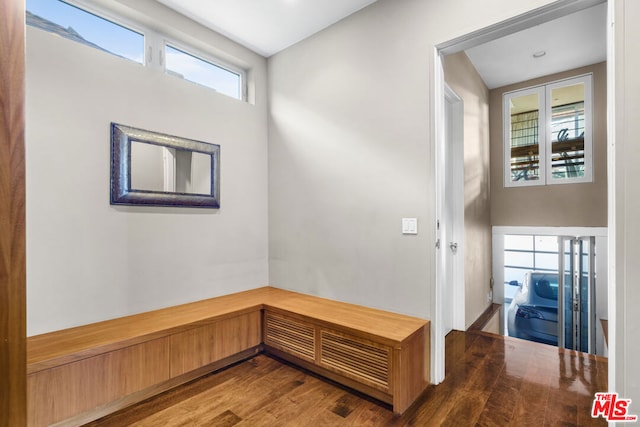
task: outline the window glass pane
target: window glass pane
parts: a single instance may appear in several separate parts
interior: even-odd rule
[[[525,274],[532,270],[529,268],[513,268],[507,267],[504,269],[504,273],[505,285],[512,281],[515,281],[522,284]]]
[[[504,235],[504,246],[505,250],[533,250],[533,236],[529,235]]]
[[[511,267],[515,267],[534,268],[534,259],[533,252],[518,252],[505,250],[504,255],[504,262],[505,266]]]
[[[26,23],[30,25],[75,41],[121,57],[129,59],[142,64],[144,56],[144,36],[139,33],[58,0],[26,0]]]
[[[553,252],[556,253],[558,252],[558,236],[535,236],[535,246],[537,251]]]
[[[539,95],[534,93],[529,95],[510,98],[510,115],[511,119],[510,148],[511,157],[510,166],[511,182],[538,180],[540,179],[539,120],[539,108],[540,102]]]
[[[592,182],[592,134],[591,75],[582,76],[503,94],[504,152],[504,187],[555,184],[573,182]]]
[[[577,84],[551,89],[551,128],[552,148],[551,171],[553,179],[584,177],[585,173],[585,108],[584,104],[585,92],[584,82]]]
[[[554,271],[558,270],[558,253],[545,253],[535,252],[535,270],[542,271],[550,270]]]
[[[557,272],[558,264],[558,249],[557,236],[508,235],[505,235],[505,247],[503,255],[503,259],[505,270],[505,282],[507,283],[513,280],[517,280],[521,283],[521,276],[528,271]]]
[[[168,73],[211,88],[219,92],[237,99],[242,99],[242,80],[240,74],[226,69],[209,62],[168,45],[165,46],[166,58],[166,69]]]
[[[505,303],[509,304],[519,289],[513,284],[522,284],[526,273],[532,273],[532,288],[537,296],[548,299],[557,299],[558,237],[554,236],[514,235],[505,235],[505,248],[503,253],[504,275],[504,291]],[[538,285],[537,281],[542,279],[546,279]]]

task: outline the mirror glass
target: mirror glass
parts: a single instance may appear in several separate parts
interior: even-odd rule
[[[211,156],[204,153],[173,148],[137,141],[133,141],[131,145],[131,190],[194,194],[211,194]]]
[[[219,145],[172,136],[112,123],[111,130],[112,149],[111,154],[112,169],[111,180],[111,204],[205,207],[210,208],[219,208]]]

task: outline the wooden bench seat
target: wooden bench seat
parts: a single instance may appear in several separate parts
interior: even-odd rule
[[[429,322],[425,320],[268,287],[243,292],[30,337],[27,341],[28,424],[32,426],[53,425],[75,425],[95,419],[180,384],[265,350],[393,405],[395,413],[402,413],[429,384]]]

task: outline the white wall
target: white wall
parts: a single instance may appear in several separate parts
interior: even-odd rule
[[[607,82],[606,63],[603,62],[490,90],[491,161],[493,166],[491,176],[491,221],[494,226],[517,226],[602,227],[607,225],[607,126],[606,118],[607,104]],[[544,84],[585,74],[592,73],[593,133],[593,181],[588,183],[515,187],[504,187],[504,149],[503,128],[503,93]]]
[[[616,210],[609,217],[610,232],[615,236],[615,245],[610,248],[612,279],[614,283],[615,305],[610,307],[609,325],[616,332],[609,335],[610,343],[609,355],[615,363],[615,375],[609,375],[610,389],[617,391],[622,397],[634,400],[629,412],[640,416],[640,366],[637,361],[640,350],[640,309],[640,262],[640,193],[638,189],[638,167],[640,160],[637,125],[640,109],[637,96],[640,92],[640,80],[636,71],[640,68],[640,29],[637,24],[640,14],[640,2],[633,0],[614,0],[615,20],[615,69],[613,91],[615,95],[615,137],[610,147],[615,167],[615,175],[610,175],[610,205]]]
[[[270,102],[270,280],[275,286],[420,316],[427,316],[430,299],[429,291],[431,224],[428,181],[430,152],[428,142],[428,105],[426,101],[428,57],[425,43],[417,41],[416,19],[404,2],[381,2],[378,7],[369,7],[325,31],[269,59]],[[419,235],[401,235],[401,217],[417,217]],[[424,47],[424,55],[413,57],[415,43]]]
[[[238,101],[202,87],[34,28],[28,28],[27,43],[26,155],[27,159],[27,277],[28,335],[35,334],[268,285],[266,60],[226,40],[221,43],[233,47],[238,59],[251,67],[254,104]],[[176,208],[118,207],[109,205],[109,179],[110,157],[109,123],[113,122],[221,145],[221,206],[219,210]],[[222,38],[159,7],[161,14],[149,16],[159,25],[164,21],[175,34],[179,30],[199,34],[200,40],[214,40]]]
[[[267,284],[267,128],[264,60],[227,40],[220,44],[251,66],[256,106],[238,102],[59,38],[29,28],[27,42],[27,278],[29,335]],[[269,153],[270,279],[278,286],[430,318],[434,302],[433,261],[434,185],[431,113],[433,46],[544,5],[552,0],[501,0],[473,1],[381,0],[327,30],[269,59],[271,105]],[[634,176],[640,156],[633,119],[640,115],[634,95],[640,91],[636,70],[640,65],[638,17],[640,5],[636,0],[615,0],[618,9],[616,73],[617,112],[615,151],[617,174],[610,193],[618,211],[608,219],[616,227],[615,268],[615,334],[611,338],[616,371],[610,379],[620,394],[640,403],[640,369],[634,358],[639,353],[640,304],[638,252],[640,207]],[[218,211],[111,207],[108,203],[108,122],[113,121],[222,144],[222,208]],[[399,235],[401,216],[418,216],[421,232],[416,238]],[[178,30],[192,25],[164,10],[150,19]],[[192,34],[197,40],[216,41],[220,38],[196,25]],[[138,1],[146,15],[153,2]]]
[[[464,233],[465,329],[472,325],[491,303],[486,297],[491,290],[492,264],[492,247],[491,224],[489,117],[489,90],[464,51],[445,57],[443,62],[445,82],[463,99],[464,111]]]
[[[547,0],[513,2],[508,0],[472,1],[380,0],[331,27],[271,57],[268,62],[269,91],[269,182],[270,282],[275,286],[428,318],[433,316],[435,304],[435,220],[434,127],[431,123],[431,110],[435,101],[433,86],[434,46],[551,2]],[[401,217],[418,217],[420,233],[416,236],[402,236]]]

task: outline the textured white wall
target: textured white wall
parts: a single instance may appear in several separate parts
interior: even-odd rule
[[[251,65],[255,86],[255,105],[232,99],[208,89],[39,30],[27,28],[27,258],[28,334],[32,335],[96,321],[235,292],[268,284],[266,62],[263,58],[247,51],[242,59]],[[109,204],[110,147],[109,125],[112,121],[132,126],[221,145],[221,206],[220,210],[138,207],[116,207]]]
[[[429,298],[430,251],[432,227],[429,180],[430,162],[427,91],[428,51],[415,32],[417,25],[414,8],[406,7],[406,2],[382,2],[367,8],[325,31],[269,59],[270,100],[270,278],[273,285],[346,301],[422,316],[428,316]],[[401,217],[418,217],[419,235],[401,235]],[[414,55],[417,45],[424,47],[424,55]]]
[[[435,312],[435,217],[434,127],[430,121],[435,100],[433,82],[434,46],[552,2],[503,0],[475,1],[380,0],[327,29],[269,58],[269,232],[270,282],[275,286],[350,302],[433,319]],[[415,217],[419,219],[418,236],[402,236],[401,217]],[[432,355],[437,349],[432,333]]]
[[[507,2],[494,0],[488,4],[463,0],[448,2],[409,0],[381,0],[325,30],[269,58],[268,71],[270,94],[269,162],[270,232],[270,278],[273,285],[424,317],[429,317],[434,273],[434,184],[432,133],[430,122],[430,61],[434,45],[550,2],[540,1]],[[418,217],[419,235],[403,236],[400,231],[401,217]]]

